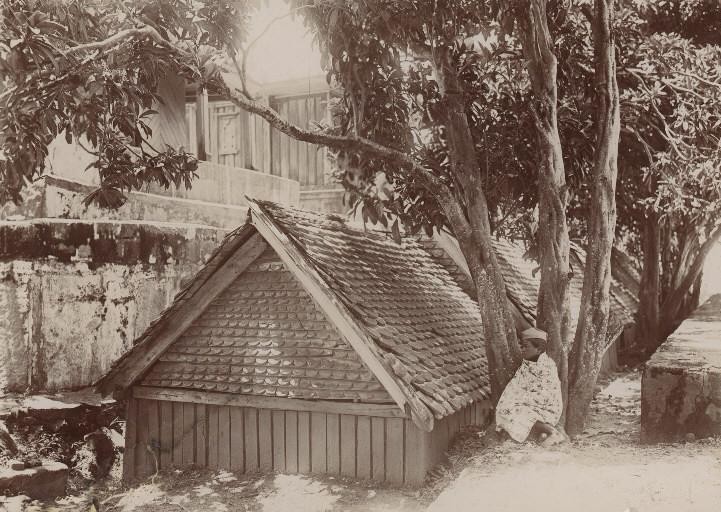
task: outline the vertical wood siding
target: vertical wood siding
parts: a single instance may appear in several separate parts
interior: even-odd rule
[[[210,162],[228,166],[250,169],[299,181],[302,186],[319,187],[326,185],[326,150],[321,147],[297,141],[271,128],[265,120],[247,112],[227,101],[214,101],[209,104],[209,126],[207,156]],[[270,98],[270,105],[292,123],[306,129],[313,129],[316,123],[327,118],[327,92],[299,96]],[[195,121],[197,113],[195,103],[187,103],[185,107],[185,122],[183,126],[187,150],[194,153],[197,147]]]
[[[302,186],[320,186],[325,184],[326,156],[325,149],[318,146],[297,141],[273,129],[270,133],[271,159],[270,166],[270,172],[275,175],[299,181]],[[319,122],[326,118],[327,106],[327,93],[300,96],[271,98],[271,106],[292,123],[306,129],[314,129],[314,122]]]
[[[229,166],[256,170],[262,172],[270,173],[270,127],[263,119],[238,108],[230,102],[213,102],[209,103],[209,122],[208,145],[206,149],[208,161]],[[196,103],[186,103],[185,110],[185,146],[187,151],[195,154],[197,147],[196,116]]]
[[[287,411],[135,399],[129,399],[127,407],[126,445],[123,469],[125,478],[143,478],[153,474],[158,469],[190,465],[243,472],[269,471],[330,474],[388,482],[397,485],[417,485],[422,483],[428,470],[442,461],[450,441],[466,425],[487,425],[491,410],[488,402],[476,403],[451,416],[436,421],[434,430],[429,433],[421,431],[409,419],[376,417],[300,411]]]

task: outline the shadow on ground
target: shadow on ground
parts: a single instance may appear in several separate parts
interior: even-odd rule
[[[225,471],[215,472],[204,470],[177,470],[170,472],[162,472],[140,484],[127,489],[116,483],[107,482],[104,486],[91,489],[81,495],[62,498],[52,504],[26,503],[24,510],[31,512],[46,510],[62,512],[89,510],[94,498],[102,511],[135,512],[163,512],[192,511],[215,512],[236,511],[271,512],[294,511],[389,511],[413,512],[426,508],[419,503],[417,491],[383,488],[372,482],[360,482],[332,477],[322,478],[300,475],[273,474],[241,475]]]
[[[455,441],[446,464],[435,469],[425,486],[418,490],[386,487],[372,482],[359,482],[340,478],[277,474],[251,475],[193,470],[162,473],[130,488],[123,488],[116,479],[51,504],[26,504],[25,510],[88,511],[93,497],[103,511],[134,512],[235,511],[298,512],[345,511],[448,512],[483,511],[496,512],[532,510],[536,512],[718,512],[721,501],[721,439],[704,440],[694,443],[645,446],[639,444],[640,373],[631,372],[617,375],[601,387],[592,405],[586,432],[572,443],[548,450],[531,443],[520,445],[511,442],[489,449],[483,449],[479,432],[466,431]]]

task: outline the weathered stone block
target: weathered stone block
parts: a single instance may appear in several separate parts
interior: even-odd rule
[[[645,443],[667,442],[721,435],[721,295],[715,295],[704,304],[672,334],[647,363],[642,378],[641,441]]]
[[[23,494],[33,499],[49,499],[64,495],[68,476],[68,466],[58,462],[47,462],[41,466],[20,470],[5,468],[0,469],[0,493]]]

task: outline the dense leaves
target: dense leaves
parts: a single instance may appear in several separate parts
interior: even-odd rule
[[[643,16],[650,32],[661,33],[675,33],[698,44],[721,44],[721,8],[716,0],[637,0],[636,7]]]
[[[0,201],[18,200],[21,187],[43,173],[49,145],[58,135],[82,145],[96,157],[92,164],[100,175],[100,189],[89,198],[105,206],[117,207],[124,201],[123,191],[136,190],[148,183],[157,183],[163,186],[190,186],[197,167],[197,160],[182,148],[153,147],[149,140],[152,134],[148,121],[162,100],[158,95],[158,85],[164,76],[181,75],[202,86],[218,72],[212,61],[213,49],[225,48],[228,42],[243,39],[237,6],[229,2],[200,2],[177,0],[149,2],[86,0],[3,0],[0,22],[0,79],[4,88],[0,102],[0,130],[3,134],[0,168]]]
[[[449,142],[443,123],[445,86],[441,70],[433,67],[433,52],[448,52],[450,66],[457,70],[475,145],[492,227],[499,235],[523,238],[535,250],[538,159],[532,113],[531,93],[518,39],[503,36],[494,6],[481,2],[428,2],[336,1],[316,2],[307,19],[318,35],[330,76],[343,85],[344,95],[337,109],[340,133],[353,133],[390,144],[409,153],[453,189],[463,203],[462,191],[450,170]],[[721,11],[717,3],[704,0],[651,0],[621,3],[615,18],[618,76],[621,93],[622,130],[619,165],[617,244],[632,254],[642,269],[644,227],[652,221],[662,227],[661,300],[674,294],[719,223],[719,86],[720,53],[717,46]],[[568,208],[570,236],[585,244],[590,193],[589,178],[595,140],[596,92],[593,87],[593,52],[590,36],[590,2],[549,2],[548,12],[558,66],[558,120],[570,198]],[[338,175],[349,191],[350,202],[358,201],[366,220],[385,223],[395,214],[412,230],[450,227],[435,198],[412,174],[387,161],[340,153]]]
[[[675,34],[651,33],[637,39],[636,61],[625,69],[627,85],[623,100],[625,128],[620,184],[619,207],[623,217],[622,233],[627,249],[639,258],[645,289],[638,318],[647,323],[652,334],[638,337],[638,350],[647,355],[697,306],[701,272],[706,254],[718,237],[721,221],[720,168],[721,111],[719,104],[721,89],[721,46],[701,45]]]
[[[639,49],[646,57],[635,70],[628,70],[637,78],[637,87],[629,92],[628,116],[630,122],[645,129],[649,152],[647,164],[644,168],[648,180],[651,175],[658,184],[656,196],[645,198],[643,203],[660,213],[662,219],[681,221],[704,231],[715,224],[721,216],[721,183],[719,179],[721,164],[721,47],[713,46],[699,47],[683,39],[666,35],[654,35],[642,43]]]
[[[380,141],[410,153],[455,190],[459,190],[450,175],[449,145],[443,125],[445,83],[433,65],[432,52],[448,52],[448,66],[456,70],[472,129],[484,188],[487,192],[492,228],[502,234],[532,241],[533,211],[537,201],[537,152],[530,103],[532,96],[518,39],[502,37],[502,27],[496,22],[497,10],[483,2],[364,1],[319,3],[305,18],[318,36],[329,76],[343,86],[343,97],[336,109],[339,133],[350,133]],[[592,86],[592,57],[587,21],[578,8],[571,11],[559,4],[550,10],[559,58],[559,125],[567,150],[564,155],[569,182],[575,191],[571,206],[583,217],[587,194],[584,188],[592,157],[594,92]],[[413,176],[392,163],[355,154],[338,154],[338,176],[349,191],[348,202],[360,205],[367,220],[386,222],[383,212],[398,215],[411,231],[449,226],[433,196],[416,182]]]

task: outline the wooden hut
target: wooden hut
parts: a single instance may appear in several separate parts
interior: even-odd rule
[[[478,307],[434,258],[412,239],[398,245],[383,233],[355,229],[338,217],[282,207],[266,202],[252,201],[247,223],[230,233],[194,279],[96,386],[100,392],[128,400],[124,477],[144,477],[159,468],[190,465],[250,472],[256,470],[331,474],[403,484],[421,484],[428,469],[440,461],[452,437],[466,424],[486,424],[491,409],[481,320]]]

